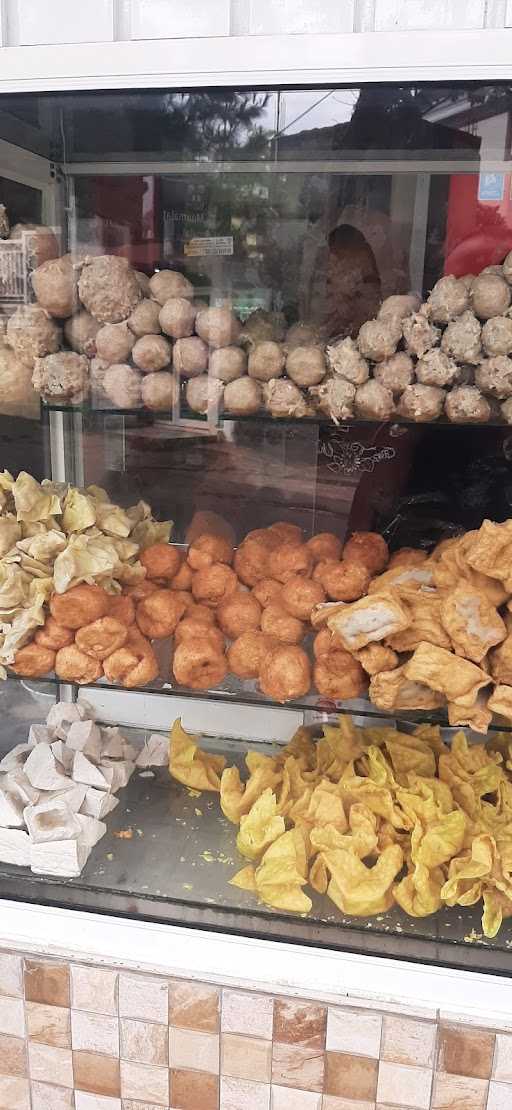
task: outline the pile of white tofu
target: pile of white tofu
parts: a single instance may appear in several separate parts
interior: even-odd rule
[[[124,739],[119,727],[102,727],[95,722],[93,712],[81,703],[56,703],[50,711],[45,725],[31,725],[27,743],[16,745],[0,762],[0,861],[27,867],[35,874],[71,878],[80,874],[93,848],[108,830],[103,819],[120,803],[115,794],[127,785],[136,768],[146,774],[149,767],[165,767],[168,762],[168,742],[164,736],[154,734],[140,750]]]

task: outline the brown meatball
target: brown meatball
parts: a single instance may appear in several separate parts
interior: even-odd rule
[[[217,619],[221,629],[229,639],[235,639],[245,631],[259,629],[262,612],[261,605],[251,593],[245,592],[237,592],[219,605],[216,612]]]
[[[246,630],[234,640],[227,653],[228,665],[231,672],[240,678],[251,679],[258,677],[264,661],[269,653],[279,644],[275,637],[266,634],[259,630]]]
[[[277,600],[281,593],[282,588],[282,584],[276,580],[271,578],[262,578],[252,589],[252,593],[259,603],[264,608],[273,601]]]
[[[33,678],[43,677],[53,671],[55,664],[55,651],[38,643],[33,642],[22,648],[16,654],[14,663],[10,666],[14,673],[22,677]]]
[[[273,602],[264,609],[261,616],[261,628],[263,632],[274,637],[280,642],[290,644],[296,644],[301,642],[306,632],[306,627],[303,622],[292,616],[288,612],[279,602]]]
[[[211,608],[215,608],[238,590],[238,581],[235,573],[227,564],[216,563],[193,574],[192,591],[195,600]]]
[[[330,600],[350,602],[357,600],[366,594],[370,581],[371,575],[367,567],[362,563],[353,561],[349,559],[344,559],[339,562],[325,568],[320,577],[320,582]]]
[[[313,609],[317,605],[325,602],[325,593],[321,583],[307,578],[300,574],[289,579],[283,586],[281,594],[281,604],[292,616],[305,621],[309,620]]]
[[[157,591],[140,602],[136,611],[136,621],[141,633],[149,639],[161,639],[169,637],[173,634],[187,607],[187,601],[176,591],[164,589]]]
[[[43,628],[38,630],[35,635],[35,642],[40,645],[56,652],[62,648],[68,646],[73,643],[74,637],[73,631],[58,624],[51,615],[47,619]]]
[[[230,565],[233,561],[234,552],[232,546],[223,536],[209,533],[203,533],[194,540],[189,548],[187,557],[190,567],[195,571],[211,566],[215,563],[223,563]]]
[[[314,683],[319,693],[324,696],[335,701],[356,698],[362,695],[366,687],[365,674],[359,662],[347,652],[341,649],[336,649],[322,655],[317,660],[314,667]]]
[[[239,578],[245,585],[254,586],[264,578],[270,577],[268,563],[270,551],[267,545],[258,540],[251,539],[246,541],[235,551],[234,568]]]
[[[153,579],[173,579],[178,572],[182,561],[182,555],[178,548],[172,545],[164,543],[157,543],[146,548],[140,555],[140,561],[147,571],[148,578]]]
[[[107,657],[124,645],[128,634],[128,627],[109,615],[77,630],[76,645],[82,651],[101,662]]]
[[[56,622],[63,627],[76,630],[108,614],[110,603],[109,595],[100,586],[83,584],[74,587],[63,594],[53,594],[50,600],[50,611]]]
[[[315,535],[307,542],[307,546],[311,553],[315,564],[328,559],[339,560],[342,552],[342,543],[340,539],[333,534],[327,532]]]
[[[389,551],[387,543],[381,535],[371,532],[355,532],[344,546],[343,553],[343,560],[350,560],[359,561],[364,564],[373,576],[382,572],[385,568],[389,559]]]
[[[311,684],[311,670],[308,657],[302,648],[292,645],[281,645],[268,653],[262,663],[260,671],[260,686],[263,693],[277,702],[281,703],[307,695]]]
[[[313,565],[313,556],[305,543],[283,543],[268,555],[268,570],[270,576],[284,583],[297,574],[311,575]]]

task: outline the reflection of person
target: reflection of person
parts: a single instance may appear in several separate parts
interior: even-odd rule
[[[361,324],[376,314],[381,298],[381,283],[374,253],[362,232],[348,224],[342,224],[329,234],[326,285],[325,330],[329,336],[344,335],[356,336]]]

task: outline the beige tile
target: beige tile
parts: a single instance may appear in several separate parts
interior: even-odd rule
[[[431,1106],[432,1110],[485,1110],[488,1090],[489,1085],[487,1081],[464,1076],[458,1076],[438,1073],[434,1078],[433,1096]]]
[[[118,1011],[117,995],[118,983],[118,972],[81,965],[71,965],[71,1005],[73,1009],[116,1016]]]
[[[391,1003],[379,998],[378,1002],[374,999],[347,995],[344,999],[344,1004],[351,1008],[358,1008],[369,1009],[373,1011],[377,1010],[383,1013],[394,1013],[400,1016],[407,1016],[419,1020],[428,1020],[437,1021],[438,1015],[438,1009],[433,1006],[407,1006],[401,1003]]]
[[[69,977],[69,965],[40,960],[29,960],[25,959],[25,998],[29,1001],[69,1008],[70,1004]]]
[[[304,1001],[289,999],[276,999],[274,1003],[274,1020],[273,1037],[274,1041],[292,1044],[300,1044],[307,1047],[324,1049],[326,1036],[327,1007]]]
[[[326,1048],[331,1051],[347,1052],[359,1056],[366,1056],[378,1059],[381,1041],[382,1023],[382,1018],[380,1014],[362,1011],[358,1012],[332,1007],[328,1007]]]
[[[24,1039],[1,1034],[0,1037],[0,1074],[5,1075],[23,1077],[27,1077],[26,1043]]]
[[[322,1110],[375,1110],[377,1104],[373,1101],[364,1101],[324,1094],[322,1104]],[[393,1108],[382,1108],[382,1110],[393,1110]]]
[[[221,1040],[221,1073],[228,1076],[260,1082],[269,1083],[271,1078],[272,1048],[271,1042],[262,1039],[233,1034],[223,1034]]]
[[[72,1090],[60,1087],[56,1087],[47,1083],[37,1082],[31,1082],[32,1106],[32,1110],[75,1110],[74,1094]]]
[[[88,1013],[84,1011],[71,1011],[71,1025],[72,1045],[73,1049],[100,1053],[110,1056],[119,1056],[119,1022],[117,1018]]]
[[[0,997],[0,1033],[20,1037],[25,1037],[25,1027],[24,1008],[22,999],[7,997]]]
[[[51,1078],[57,1086],[73,1088],[73,1071],[71,1050],[67,1049],[49,1046],[29,1041],[28,1046],[29,1070],[31,1079],[42,1082],[46,1082]]]
[[[23,997],[23,981],[22,962],[21,957],[13,954],[3,953],[0,956],[0,995],[5,995],[19,997]]]
[[[167,1027],[159,1024],[139,1021],[132,1019],[121,1019],[120,1023],[121,1043],[121,1058],[129,1061],[158,1066],[168,1067],[168,1034]]]
[[[175,1068],[186,1068],[217,1074],[219,1070],[219,1035],[169,1027],[169,1066]]]
[[[30,1110],[30,1093],[28,1080],[24,1078],[5,1076],[0,1075],[0,1110]]]
[[[508,1084],[491,1081],[489,1087],[487,1106],[486,1110],[510,1110],[512,1103],[512,1089]]]
[[[252,1110],[270,1110],[270,1085],[222,1076],[220,1087],[220,1110],[241,1110],[246,1107]]]
[[[215,1033],[219,1031],[220,1023],[220,990],[207,984],[176,980],[171,980],[169,984],[169,1023],[174,1026],[193,1029],[200,1031]]]
[[[376,1094],[378,1070],[378,1062],[370,1058],[332,1052],[326,1052],[326,1061],[325,1093],[348,1099],[370,1102],[375,1099]]]
[[[262,995],[228,990],[222,990],[222,1016],[221,1020],[223,1032],[246,1033],[250,1029],[252,1035],[271,1040],[273,1024],[273,999]]]
[[[121,1094],[123,1099],[129,1098],[149,1101],[161,1106],[167,1107],[169,1103],[169,1071],[165,1068],[159,1068],[125,1061],[121,1061]]]
[[[381,1058],[390,1062],[419,1066],[433,1067],[437,1029],[434,1023],[422,1022],[407,1018],[403,1018],[393,1015],[384,1015],[381,1051]]]
[[[166,1024],[168,1023],[168,989],[166,980],[136,975],[130,975],[121,973],[119,977],[119,1016]]]
[[[71,1048],[71,1023],[70,1010],[59,1006],[48,1006],[40,1003],[26,1002],[25,1010],[28,1038],[54,1047]]]
[[[322,1110],[322,1095],[316,1093],[273,1085],[271,1089],[271,1110]]]
[[[495,1045],[495,1036],[493,1032],[476,1029],[462,1025],[453,1026],[441,1025],[439,1029],[438,1042],[438,1054],[437,1071],[457,1075],[463,1075],[475,1078],[488,1079],[491,1074]]]
[[[312,1091],[322,1092],[324,1080],[324,1065],[325,1055],[322,1050],[295,1045],[281,1044],[274,1041],[272,1059],[272,1081],[275,1085],[292,1087]]]
[[[122,1101],[122,1110],[161,1110],[154,1103],[142,1102],[138,1100],[124,1099]]]
[[[432,1082],[432,1073],[430,1069],[396,1064],[380,1061],[377,1094],[377,1100],[383,1103],[387,1102],[399,1106],[421,1110],[429,1110],[430,1105]]]
[[[91,1094],[85,1092],[77,1091],[75,1094],[75,1104],[76,1110],[122,1110],[121,1101],[120,1099]]]
[[[120,1098],[120,1078],[119,1059],[95,1053],[84,1051],[72,1051],[75,1088],[91,1093],[116,1098]]]
[[[219,1104],[219,1076],[182,1069],[172,1069],[170,1073],[170,1099],[173,1110],[218,1110]]]
[[[497,1034],[494,1059],[494,1064],[492,1073],[494,1079],[512,1083],[512,1036],[505,1034]]]

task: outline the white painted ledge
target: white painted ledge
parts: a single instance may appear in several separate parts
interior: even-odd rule
[[[451,1017],[503,1028],[512,1026],[512,979],[380,958],[239,937],[223,934],[116,918],[63,909],[42,907],[6,901],[0,907],[0,948],[165,975],[204,980],[229,986],[274,993],[310,997],[336,1004],[349,1003],[353,1006],[373,1005],[385,1009],[404,1008],[422,1016],[435,1018],[438,1010]]]

